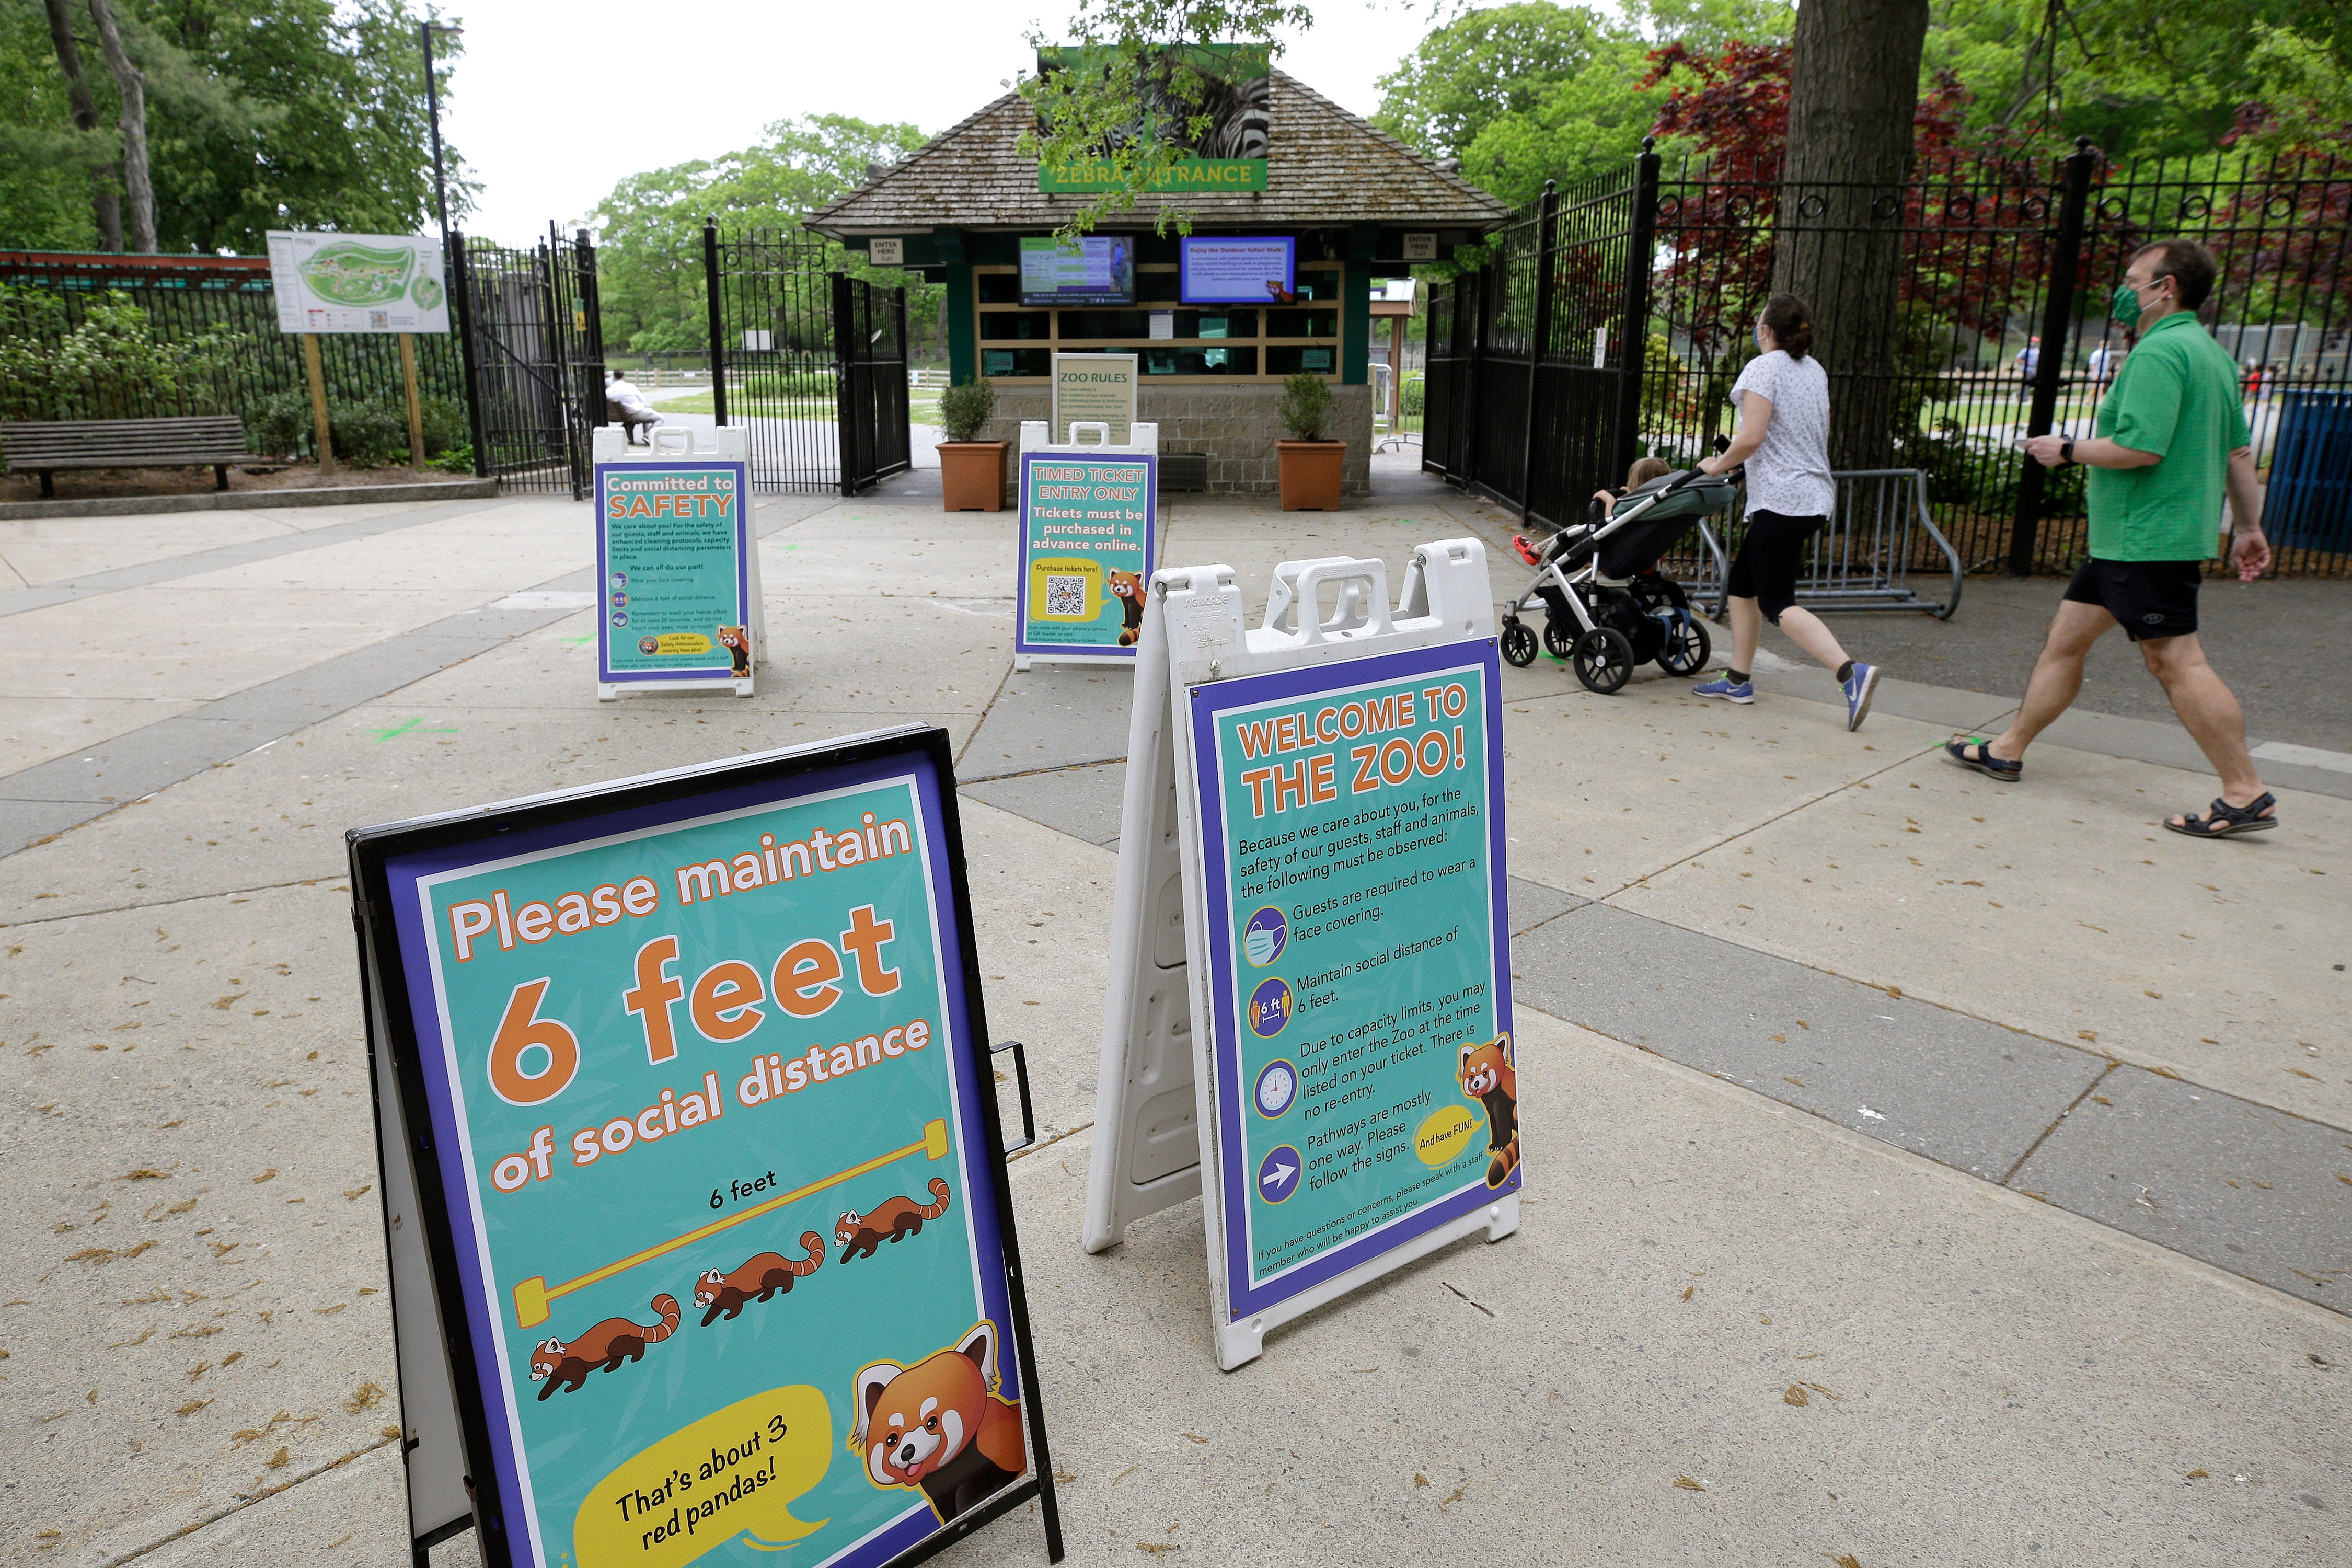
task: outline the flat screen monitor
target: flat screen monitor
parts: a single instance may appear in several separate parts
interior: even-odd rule
[[[1083,237],[1072,250],[1050,237],[1020,240],[1022,304],[1032,307],[1129,305],[1135,301],[1133,240],[1125,236]]]
[[[1192,304],[1288,303],[1295,296],[1295,237],[1188,237],[1180,241],[1180,293],[1181,303]]]

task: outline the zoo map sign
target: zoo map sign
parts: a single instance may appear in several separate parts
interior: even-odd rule
[[[1044,1453],[1023,1307],[1007,1270],[1013,1242],[943,732],[913,728],[353,835],[373,990],[382,995],[432,1269],[484,1553],[491,1564],[674,1568],[703,1559],[746,1563],[790,1545],[802,1564],[880,1564],[1037,1494]],[[404,1407],[412,1362],[439,1343],[403,1346]]]
[[[269,230],[267,237],[279,329],[287,333],[446,332],[449,329],[443,256],[439,242],[427,237]]]

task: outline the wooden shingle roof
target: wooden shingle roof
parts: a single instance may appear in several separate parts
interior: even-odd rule
[[[1116,227],[1149,227],[1165,207],[1191,211],[1196,221],[1254,227],[1312,227],[1362,224],[1486,230],[1507,219],[1507,206],[1278,69],[1271,73],[1272,120],[1266,187],[1263,193],[1208,192],[1140,198],[1134,211],[1113,221]],[[1020,155],[1017,140],[1033,122],[1033,110],[1017,93],[1007,93],[849,195],[805,218],[806,227],[835,237],[927,231],[935,226],[1043,231],[1062,224],[1085,197],[1039,192],[1036,160]]]

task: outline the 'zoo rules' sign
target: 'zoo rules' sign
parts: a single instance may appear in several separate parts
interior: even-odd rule
[[[1016,591],[1016,655],[1054,658],[1132,658],[1143,616],[1143,594],[1156,557],[1156,458],[1147,454],[1094,456],[1075,452],[1029,452],[1023,454],[1020,491],[1021,547]]]
[[[446,1223],[465,1290],[465,1329],[491,1454],[468,1456],[475,1475],[494,1474],[509,1562],[584,1568],[750,1562],[790,1545],[798,1563],[885,1563],[1028,1473],[991,1159],[994,1121],[974,1068],[961,911],[948,868],[940,779],[918,753],[537,826],[385,860]]]

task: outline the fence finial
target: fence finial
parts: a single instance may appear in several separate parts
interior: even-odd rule
[[[1547,177],[1544,185],[1544,193],[1548,195],[1555,194],[1557,187],[1556,178]]]
[[[1642,152],[1644,155],[1652,153],[1654,150],[1656,142],[1655,136],[1645,135],[1642,142]]]

